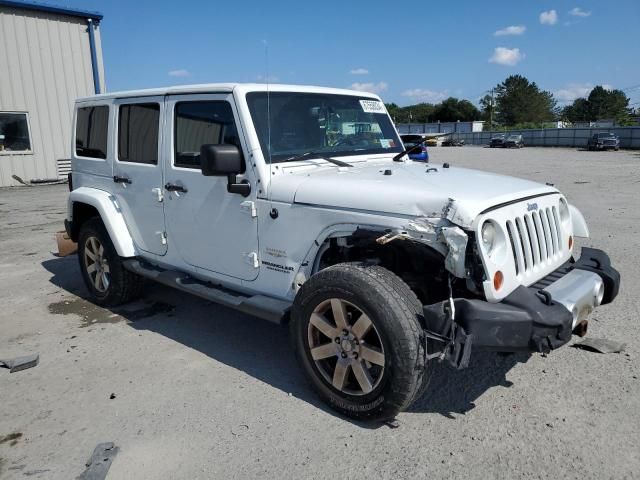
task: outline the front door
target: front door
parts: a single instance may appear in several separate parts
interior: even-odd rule
[[[113,179],[118,185],[114,190],[117,201],[123,213],[125,221],[135,244],[141,250],[163,256],[167,250],[164,222],[163,193],[163,177],[161,157],[163,138],[161,125],[164,107],[164,97],[144,97],[146,98],[122,99],[116,103],[116,150],[113,174]]]
[[[254,280],[258,274],[258,246],[257,221],[252,203],[255,198],[255,192],[246,198],[241,195],[227,192],[227,177],[202,176],[200,165],[200,147],[205,144],[235,144],[242,150],[246,159],[248,154],[232,94],[209,94],[205,95],[179,95],[169,96],[166,103],[167,113],[166,136],[172,143],[165,173],[165,209],[169,245],[189,264],[213,272],[245,280]],[[238,177],[238,182],[245,178],[251,181],[248,161],[248,171]]]

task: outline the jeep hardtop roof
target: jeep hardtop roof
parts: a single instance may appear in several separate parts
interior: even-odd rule
[[[204,84],[173,86],[148,89],[114,92],[78,98],[76,102],[116,99],[124,98],[154,96],[174,94],[195,94],[218,93],[229,93],[236,91],[242,94],[255,91],[263,91],[280,92],[284,91],[291,92],[324,93],[328,94],[355,95],[379,100],[378,96],[374,94],[360,91],[336,88],[302,85],[271,84],[259,83],[212,83],[208,84]]]

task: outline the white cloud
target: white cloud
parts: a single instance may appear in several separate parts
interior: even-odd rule
[[[401,93],[402,96],[409,97],[416,101],[426,102],[431,103],[436,103],[441,101],[448,97],[448,91],[436,91],[428,89],[418,88],[407,90]]]
[[[578,7],[574,8],[568,12],[570,16],[571,15],[577,17],[587,17],[591,15],[593,13],[590,11],[585,11]]]
[[[272,75],[259,75],[256,77],[258,82],[271,83],[275,83],[279,81],[279,77]]]
[[[571,83],[564,87],[553,92],[556,99],[561,103],[570,103],[579,98],[586,98],[595,86],[593,83]],[[613,90],[612,85],[604,84],[601,86],[607,90]]]
[[[365,75],[369,74],[369,70],[365,68],[355,68],[351,70],[350,69],[350,74],[355,75]]]
[[[502,65],[513,66],[520,62],[525,58],[525,54],[521,52],[519,48],[515,48],[511,49],[503,47],[496,47],[492,56],[489,60],[490,63],[494,63]]]
[[[495,36],[521,35],[525,33],[526,29],[525,25],[512,25],[496,31],[493,36]]]
[[[191,75],[190,72],[184,69],[175,69],[177,70],[172,70],[168,72],[168,75],[174,77],[187,77]]]
[[[555,25],[558,21],[558,16],[556,10],[551,10],[547,11],[543,11],[539,16],[539,20],[541,24],[551,25]]]
[[[359,91],[368,92],[378,94],[382,92],[387,90],[388,86],[387,82],[380,81],[382,82],[375,83],[371,82],[363,83],[358,82],[351,84],[351,89]]]

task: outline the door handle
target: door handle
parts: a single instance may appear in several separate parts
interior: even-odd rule
[[[122,183],[131,184],[132,182],[133,181],[129,178],[124,176],[119,176],[115,175],[114,177],[113,175],[113,181],[116,183]]]
[[[184,186],[176,184],[168,183],[164,186],[166,190],[172,192],[187,193],[188,191]]]

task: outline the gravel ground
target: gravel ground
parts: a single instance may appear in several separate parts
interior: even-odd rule
[[[81,473],[97,442],[113,441],[121,448],[110,470],[109,479],[310,478],[598,478],[632,478],[640,473],[640,341],[635,333],[639,317],[640,155],[636,152],[596,153],[562,149],[527,148],[516,151],[468,147],[431,149],[432,160],[551,182],[560,188],[588,219],[592,236],[585,244],[605,249],[622,273],[623,287],[616,303],[596,310],[588,335],[627,342],[624,353],[603,355],[566,347],[547,356],[474,354],[470,368],[459,372],[437,364],[428,393],[398,418],[398,427],[361,424],[336,416],[314,397],[297,367],[284,329],[160,286],[149,287],[143,300],[118,310],[104,310],[87,303],[75,256],[56,258],[53,232],[60,230],[65,213],[66,186],[0,189],[0,359],[39,351],[41,358],[38,367],[13,374],[0,368],[0,478],[70,479]]]

